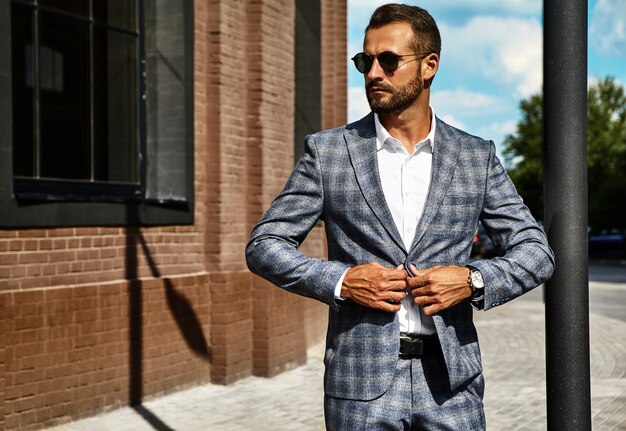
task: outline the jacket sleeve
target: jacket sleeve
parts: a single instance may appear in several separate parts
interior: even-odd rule
[[[298,294],[317,299],[335,307],[334,289],[337,283],[349,265],[306,256],[297,249],[318,221],[323,218],[324,202],[323,179],[320,160],[313,137],[308,135],[305,142],[305,152],[295,167],[284,188],[252,231],[246,249],[246,258],[249,269],[279,287]]]
[[[486,310],[505,303],[521,295],[548,280],[554,271],[554,255],[548,244],[545,233],[537,224],[532,215],[517,192],[512,182],[495,154],[495,146],[491,142],[484,203],[480,218],[486,232],[500,251],[505,254],[501,257],[475,261],[470,264],[479,270],[483,276],[485,283],[484,301],[479,306]]]

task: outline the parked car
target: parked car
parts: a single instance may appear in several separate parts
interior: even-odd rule
[[[590,228],[588,238],[588,243],[589,255],[595,257],[601,257],[626,256],[626,231],[618,229],[603,229],[596,231]]]

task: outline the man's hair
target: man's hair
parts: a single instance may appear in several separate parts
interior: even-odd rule
[[[377,29],[392,23],[404,22],[410,25],[414,33],[413,46],[415,53],[435,53],[440,56],[441,46],[441,39],[438,27],[434,19],[426,10],[416,6],[412,6],[401,4],[387,4],[379,7],[374,11],[366,28],[365,32],[371,29]]]

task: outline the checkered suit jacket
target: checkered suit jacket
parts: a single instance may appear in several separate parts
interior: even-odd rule
[[[336,129],[319,132],[307,137],[305,153],[298,162],[286,184],[252,232],[246,251],[249,268],[279,287],[329,304],[329,321],[325,359],[325,392],[330,396],[369,401],[385,393],[394,374],[399,348],[399,326],[396,314],[363,307],[349,300],[336,302],[333,289],[344,271],[354,265],[377,262],[389,267],[412,263],[419,269],[440,265],[467,265],[479,218],[497,247],[505,253],[504,257],[472,262],[483,274],[486,286],[483,308],[487,309],[505,303],[544,282],[553,272],[554,259],[543,232],[537,225],[496,156],[494,144],[463,132],[437,119],[433,158],[432,180],[428,198],[411,247],[406,249],[397,230],[383,195],[377,163],[374,119],[372,113],[359,121]],[[482,372],[477,335],[472,319],[472,308],[469,299],[433,317],[447,367],[451,389],[455,389]],[[324,220],[328,246],[328,260],[305,257],[297,248],[319,220]]]

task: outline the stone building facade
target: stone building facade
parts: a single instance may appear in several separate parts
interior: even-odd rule
[[[323,304],[286,293],[251,274],[245,264],[244,249],[249,232],[284,183],[301,148],[302,136],[317,129],[334,127],[346,121],[346,0],[144,0],[131,14],[138,26],[126,30],[108,11],[108,44],[116,37],[137,48],[139,61],[129,66],[138,78],[138,99],[127,102],[138,114],[129,127],[113,108],[120,86],[130,86],[109,69],[108,126],[138,136],[137,179],[121,186],[116,182],[45,180],[48,123],[49,93],[69,91],[70,59],[61,60],[64,50],[45,39],[56,12],[40,1],[4,0],[0,1],[0,213],[0,430],[32,430],[68,421],[203,383],[228,384],[250,375],[271,376],[304,363],[307,348],[323,340],[327,310]],[[324,256],[325,246],[322,226],[316,228],[301,248],[310,255]],[[83,27],[95,47],[100,26],[90,27],[99,11],[86,11],[96,16]],[[56,147],[59,163],[77,159],[73,150]],[[21,19],[40,30],[18,35],[16,23]],[[35,149],[26,163],[19,159],[25,140]],[[24,92],[38,101],[34,109],[17,96]],[[79,9],[57,15],[81,21]],[[34,159],[35,172],[17,173],[19,166],[29,166]],[[91,101],[91,118],[99,118],[99,106]],[[33,50],[40,53],[33,65],[28,61]],[[98,86],[91,89],[91,100],[97,100]],[[33,72],[43,77],[29,85]],[[98,143],[98,129],[90,131],[93,140]],[[95,66],[90,77],[99,76]],[[103,159],[92,158],[92,166]]]

